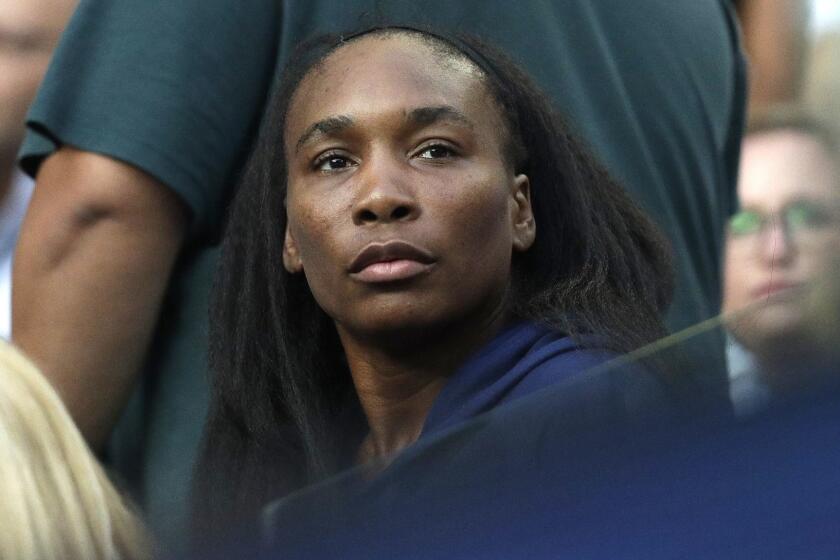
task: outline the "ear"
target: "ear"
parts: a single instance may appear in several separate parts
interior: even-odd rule
[[[303,265],[300,257],[296,243],[287,224],[284,237],[283,256],[283,263],[286,270],[292,274],[300,273],[303,269]]]
[[[513,189],[513,199],[514,205],[512,209],[513,243],[513,250],[520,252],[527,251],[534,243],[536,231],[536,227],[531,205],[530,194],[530,185],[528,177],[522,173],[514,177],[512,185]]]

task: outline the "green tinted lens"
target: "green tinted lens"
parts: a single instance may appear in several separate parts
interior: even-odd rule
[[[825,224],[828,219],[824,211],[812,204],[808,203],[798,203],[790,206],[785,212],[785,220],[788,227],[792,231],[817,228]]]
[[[758,233],[760,231],[762,223],[762,218],[758,213],[750,211],[741,211],[734,215],[730,221],[730,230],[732,234],[738,236]]]

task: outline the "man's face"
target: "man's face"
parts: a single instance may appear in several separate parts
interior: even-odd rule
[[[1,0],[0,5],[0,163],[4,163],[14,158],[23,138],[26,113],[46,69],[53,49],[67,20],[76,4],[75,0]]]
[[[840,171],[828,150],[814,136],[792,129],[751,134],[744,143],[739,181],[739,193],[742,210],[731,222],[728,237],[724,309],[731,313],[751,305],[750,311],[731,322],[730,327],[737,338],[753,351],[782,342],[790,343],[801,338],[811,310],[806,304],[816,284],[827,281],[827,268],[840,252]]]

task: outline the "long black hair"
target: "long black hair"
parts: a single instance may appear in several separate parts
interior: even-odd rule
[[[399,28],[378,28],[350,36],[324,36],[299,48],[270,103],[259,138],[243,176],[230,213],[212,301],[210,331],[211,404],[194,490],[199,530],[215,530],[238,518],[255,516],[260,505],[341,468],[364,432],[365,424],[332,320],[319,308],[302,275],[290,275],[283,267],[287,170],[283,138],[289,102],[304,75],[338,47],[367,33],[408,33],[424,39],[446,56],[470,60],[480,71],[507,124],[509,156],[516,172],[529,176],[537,234],[531,249],[514,257],[511,313],[517,317],[540,321],[573,336],[596,332],[616,351],[631,351],[665,334],[660,315],[670,301],[673,277],[668,246],[658,231],[565,124],[530,78],[505,55],[473,38]]]

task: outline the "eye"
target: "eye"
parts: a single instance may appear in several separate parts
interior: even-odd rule
[[[432,144],[423,148],[418,152],[416,157],[423,159],[434,160],[445,159],[453,157],[457,155],[457,152],[452,148],[443,144]]]
[[[792,205],[786,209],[784,214],[787,225],[794,231],[805,229],[817,229],[830,224],[831,219],[827,212],[811,203],[805,202],[801,202]]]
[[[761,229],[764,220],[762,216],[756,212],[750,211],[741,211],[733,216],[730,221],[730,232],[735,236],[743,236],[757,233]]]
[[[340,171],[357,165],[355,161],[344,155],[334,152],[327,152],[318,157],[313,163],[313,170],[326,173]]]

